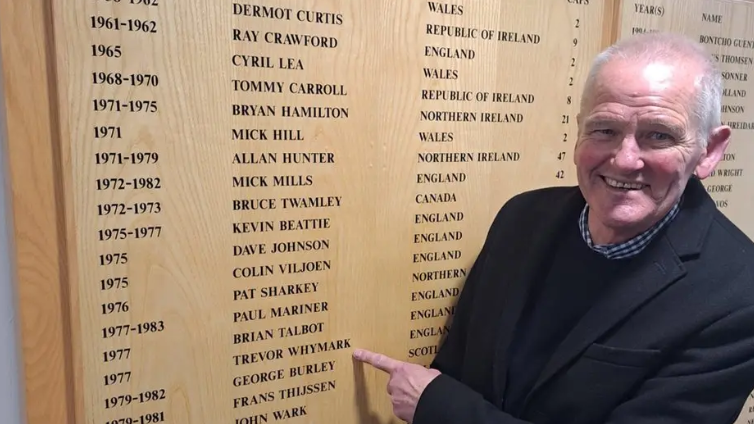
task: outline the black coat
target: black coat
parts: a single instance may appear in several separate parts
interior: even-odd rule
[[[628,267],[578,323],[552,355],[520,410],[504,410],[504,398],[521,387],[506,387],[507,351],[531,283],[544,277],[556,234],[586,203],[577,187],[558,187],[535,190],[513,197],[498,213],[460,294],[452,327],[431,366],[444,373],[428,386],[418,402],[414,424],[504,424],[513,423],[562,424],[727,424],[735,421],[754,386],[754,244],[717,209],[699,180],[690,179],[679,214]]]

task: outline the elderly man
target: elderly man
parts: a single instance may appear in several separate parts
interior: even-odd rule
[[[728,146],[731,130],[721,123],[721,78],[713,62],[700,46],[684,38],[668,34],[648,34],[621,41],[597,57],[587,81],[578,118],[579,136],[574,155],[579,187],[544,188],[515,196],[501,208],[464,286],[451,330],[429,369],[363,350],[354,351],[354,357],[391,374],[388,386],[396,416],[413,424],[572,424],[719,424],[734,423],[754,385],[754,244],[716,208],[700,181],[710,175]]]

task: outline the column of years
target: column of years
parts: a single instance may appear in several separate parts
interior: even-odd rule
[[[157,16],[158,0],[116,0],[112,7],[86,16],[90,31],[92,67],[84,76],[93,87],[90,106],[95,123],[86,142],[95,148],[83,147],[82,151],[95,153],[90,157],[96,177],[91,184],[95,194],[97,256],[91,259],[97,263],[98,281],[84,287],[96,287],[100,293],[96,307],[100,328],[101,350],[98,356],[106,373],[100,377],[96,398],[101,399],[98,416],[108,417],[101,424],[129,422],[143,424],[165,422],[168,418],[164,410],[168,395],[165,387],[141,387],[140,375],[132,373],[130,365],[134,356],[149,354],[132,350],[131,341],[138,337],[154,337],[167,330],[166,322],[156,316],[135,320],[132,311],[145,309],[129,294],[133,287],[145,283],[131,278],[128,271],[133,257],[162,237],[164,228],[160,220],[163,207],[159,193],[164,188],[157,167],[162,158],[158,148],[134,149],[139,129],[157,116],[160,106],[154,98],[160,86],[159,75],[149,69],[128,69],[126,62],[144,54],[133,45],[148,46],[160,30],[160,24],[148,16]],[[148,18],[121,18],[126,15]]]
[[[234,221],[228,226],[234,243],[228,250],[233,266],[227,271],[233,282],[229,295],[233,303],[233,311],[227,315],[233,329],[230,339],[236,353],[230,358],[233,368],[233,397],[228,403],[234,410],[234,424],[248,424],[310,415],[308,396],[336,390],[337,382],[333,374],[339,361],[329,356],[299,362],[298,358],[325,352],[348,351],[351,339],[326,337],[332,304],[324,295],[329,271],[333,269],[333,234],[337,213],[345,199],[332,191],[324,180],[338,163],[338,151],[328,151],[317,146],[309,126],[348,121],[350,110],[337,102],[348,97],[348,88],[326,73],[306,72],[317,67],[316,58],[336,53],[341,43],[340,38],[327,32],[342,25],[345,18],[342,13],[236,3],[231,4],[228,11],[234,17],[231,36],[235,51],[229,59],[233,72],[228,84],[234,101],[227,109],[232,114],[233,126],[228,132],[234,149],[228,160],[233,173],[229,181],[234,193],[226,205],[233,211]]]

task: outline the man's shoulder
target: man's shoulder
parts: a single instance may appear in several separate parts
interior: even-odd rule
[[[514,213],[516,219],[527,218],[538,220],[553,216],[563,212],[563,208],[569,203],[579,199],[581,195],[578,186],[552,186],[534,189],[522,192],[513,196],[505,202],[499,210],[497,215],[496,221],[500,221]]]
[[[717,209],[713,213],[713,218],[710,227],[705,250],[709,252],[716,252],[720,256],[725,255],[729,259],[726,261],[734,261],[741,264],[742,268],[748,269],[747,273],[754,274],[754,241],[746,233],[721,211]],[[754,281],[752,281],[752,288],[754,288]]]

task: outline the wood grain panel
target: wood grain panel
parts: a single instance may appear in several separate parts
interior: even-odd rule
[[[69,347],[70,322],[68,310],[64,227],[62,223],[63,190],[60,183],[60,161],[55,112],[57,105],[54,95],[53,49],[49,3],[43,0],[1,0],[0,5],[0,37],[3,60],[4,105],[7,119],[7,145],[3,146],[8,163],[9,178],[3,182],[10,185],[10,216],[12,224],[14,272],[17,288],[21,343],[24,410],[25,421],[29,424],[73,423],[73,412]]]

